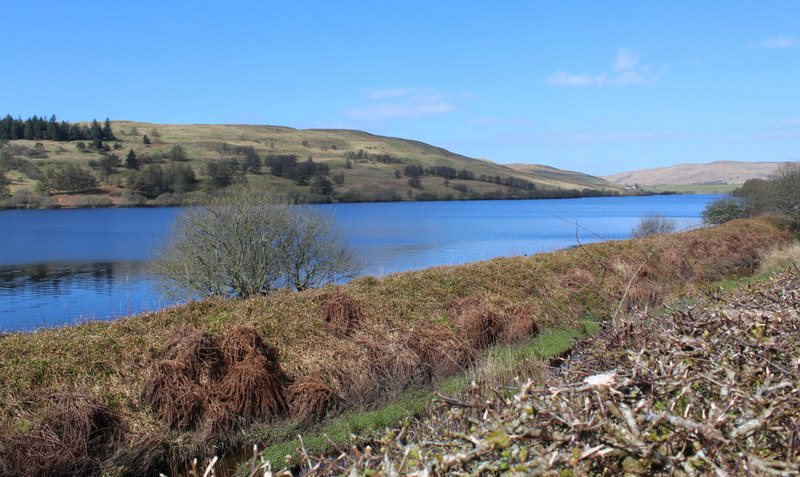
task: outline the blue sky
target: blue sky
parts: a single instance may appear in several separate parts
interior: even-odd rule
[[[416,1],[168,2],[61,1],[17,2],[0,0],[0,113],[23,117],[55,114],[60,120],[121,119],[163,123],[237,123],[278,125],[300,128],[347,128],[423,141],[465,155],[505,163],[535,163],[600,175],[650,167],[721,160],[784,161],[800,159],[800,1],[716,2],[691,1],[655,2]]]

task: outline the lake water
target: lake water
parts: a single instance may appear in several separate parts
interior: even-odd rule
[[[432,202],[342,204],[317,206],[334,215],[367,274],[382,275],[398,271],[469,262],[496,257],[544,252],[577,244],[607,239],[627,239],[641,216],[657,213],[674,219],[679,229],[699,226],[701,210],[720,195],[676,195],[666,196],[507,201]],[[171,222],[180,210],[175,208],[120,208],[110,209],[0,211],[0,331],[13,331],[75,323],[91,319],[106,319],[159,308],[165,305],[153,289],[153,279],[145,272],[145,263],[150,253],[164,238]]]

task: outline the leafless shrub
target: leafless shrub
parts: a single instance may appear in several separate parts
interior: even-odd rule
[[[676,229],[676,224],[674,220],[663,216],[659,214],[652,214],[640,218],[639,222],[631,231],[633,238],[640,238],[652,235],[673,233]]]

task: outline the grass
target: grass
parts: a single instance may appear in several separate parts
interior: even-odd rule
[[[207,430],[202,419],[186,430],[171,430],[139,398],[146,375],[179,327],[190,325],[211,339],[219,340],[237,326],[252,326],[264,341],[276,350],[282,368],[291,380],[315,375],[335,394],[342,416],[305,445],[322,445],[322,433],[345,436],[374,429],[419,409],[423,395],[403,392],[432,380],[447,395],[455,394],[471,380],[491,382],[504,374],[511,376],[535,360],[563,353],[575,335],[589,331],[612,316],[614,310],[656,305],[693,285],[713,282],[734,273],[756,269],[763,252],[791,237],[766,218],[736,221],[722,226],[628,241],[610,241],[528,257],[507,257],[457,266],[398,273],[381,278],[363,277],[345,284],[298,292],[283,291],[246,300],[206,300],[118,320],[24,333],[0,335],[0,398],[5,404],[0,410],[0,432],[5,438],[46,429],[46,410],[52,406],[52,397],[74,387],[96,396],[121,422],[100,459],[118,468],[132,468],[123,457],[134,455],[153,469],[177,468],[191,457],[213,453],[212,445],[227,450],[245,433],[265,428],[258,421],[238,423],[234,429],[215,433]],[[452,306],[468,299],[508,326],[520,312],[535,318],[541,332],[532,342],[500,343],[492,349],[477,350],[488,368],[476,367],[450,382],[448,376],[420,377],[419,372],[432,364],[427,354],[463,341]],[[337,338],[326,329],[322,296],[334,293],[347,294],[360,309],[361,326],[353,335]],[[263,436],[268,441],[292,434],[292,415],[266,422],[284,431]],[[9,444],[0,444],[0,471],[12,465]],[[432,331],[448,341],[424,342]],[[386,409],[376,410],[373,405],[396,402]],[[638,278],[627,287],[633,273],[639,270]],[[448,348],[455,357],[459,348]]]
[[[167,153],[173,145],[179,144],[187,151],[188,163],[199,179],[205,179],[205,164],[233,156],[219,152],[223,144],[252,147],[262,158],[270,154],[295,154],[302,160],[312,157],[314,161],[327,164],[330,168],[330,177],[343,171],[345,178],[344,184],[335,187],[336,196],[355,191],[368,201],[381,188],[397,192],[403,200],[411,200],[419,191],[410,187],[405,176],[395,177],[395,171],[402,171],[406,164],[420,164],[425,167],[444,166],[469,170],[476,175],[513,177],[537,183],[541,189],[554,188],[581,190],[587,188],[608,191],[622,191],[620,187],[577,172],[566,176],[550,174],[547,170],[529,172],[516,170],[487,161],[473,159],[416,141],[372,135],[358,131],[338,130],[306,130],[269,126],[227,125],[175,125],[111,121],[117,140],[106,142],[110,147],[117,143],[120,148],[109,152],[121,157],[122,163],[131,148],[140,157]],[[37,142],[43,143],[48,158],[26,158],[42,172],[69,163],[88,167],[89,161],[97,161],[103,157],[98,152],[80,152],[75,145],[77,141],[61,142],[50,141],[16,140],[10,143],[33,148]],[[448,188],[442,178],[424,177],[424,191],[442,198],[451,195],[458,199],[461,194],[451,187],[461,184],[478,193],[490,192],[506,193],[506,186],[481,181],[452,179]],[[273,177],[265,167],[262,174],[247,174],[251,182],[289,192],[308,194],[309,188],[295,185],[291,180]],[[119,166],[103,182],[104,191],[96,195],[107,195],[117,205],[131,171]],[[369,160],[355,160],[351,169],[345,169],[345,154],[363,150],[372,155],[388,154],[403,161],[398,164],[386,164]],[[34,190],[36,182],[18,171],[9,174],[12,179],[11,192],[24,188]],[[53,197],[55,206],[72,206],[77,198],[59,194]],[[146,134],[155,142],[144,146],[142,138]],[[159,138],[152,133],[157,129]]]
[[[728,193],[742,186],[739,184],[696,184],[694,185],[654,185],[642,186],[643,191],[656,193],[673,192],[684,194],[703,193]]]
[[[531,376],[542,372],[549,358],[561,355],[571,349],[574,340],[596,330],[596,325],[580,330],[569,328],[547,328],[527,343],[497,347],[487,351],[475,368],[445,380],[432,388],[417,388],[404,392],[398,400],[377,410],[347,413],[319,426],[312,430],[305,432],[293,421],[278,429],[272,429],[262,433],[254,432],[249,437],[253,440],[271,443],[259,453],[263,460],[271,462],[272,468],[279,468],[289,462],[299,463],[302,457],[299,452],[302,443],[296,436],[301,433],[306,451],[311,454],[320,455],[330,451],[335,447],[346,448],[352,440],[367,441],[381,437],[387,427],[396,427],[411,418],[416,418],[437,405],[434,401],[437,392],[446,396],[456,396],[469,390],[473,381],[481,387],[508,381],[519,375]]]

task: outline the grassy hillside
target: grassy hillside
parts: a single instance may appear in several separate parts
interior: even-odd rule
[[[731,190],[734,186],[743,184],[747,179],[758,178],[766,179],[782,163],[774,162],[752,162],[718,161],[704,164],[682,164],[673,166],[639,170],[604,176],[602,178],[618,185],[660,186],[664,190],[680,190],[672,186],[692,186],[692,191],[717,192]],[[683,191],[689,190],[684,187]]]
[[[34,202],[43,205],[68,206],[161,204],[180,201],[187,195],[218,187],[212,168],[230,170],[233,180],[244,178],[258,187],[271,188],[313,201],[429,200],[576,196],[583,192],[605,194],[620,192],[621,188],[598,178],[544,167],[513,168],[463,156],[418,141],[378,136],[354,130],[298,130],[284,127],[245,125],[175,125],[111,121],[116,140],[104,142],[105,150],[86,148],[81,151],[79,141],[13,140],[0,149],[1,168],[12,181],[10,190],[18,207]],[[49,199],[37,196],[43,178],[71,164],[90,172],[99,181],[94,191],[66,191],[51,187]],[[276,176],[265,162],[274,157],[294,155],[299,163],[310,160],[328,169],[305,178]],[[153,177],[155,165],[163,171],[174,166],[190,166],[197,180],[191,187],[173,187],[171,172],[164,178]],[[258,155],[260,168],[243,169],[248,154]],[[417,183],[410,183],[407,166],[422,166]],[[132,149],[139,163],[137,169],[125,168],[126,157]],[[102,165],[113,155],[117,158],[113,166]],[[180,146],[183,157],[175,158],[174,146]],[[150,143],[144,144],[145,134]]]
[[[191,457],[226,452],[235,444],[279,444],[294,437],[294,431],[351,410],[369,410],[376,404],[471,368],[491,346],[527,343],[541,330],[579,330],[587,319],[597,322],[613,321],[632,310],[659,305],[674,293],[756,267],[762,252],[791,238],[767,219],[749,219],[684,233],[624,241],[610,241],[528,257],[513,257],[390,275],[384,278],[364,277],[349,283],[301,292],[282,292],[243,300],[205,301],[112,321],[0,337],[0,473],[45,474],[106,473],[141,473],[183,464]],[[336,445],[346,445],[349,434],[366,429],[355,423],[336,434]],[[314,441],[315,449],[329,445],[322,435]]]
[[[579,184],[589,188],[604,188],[609,186],[609,182],[606,179],[577,172],[558,169],[550,166],[534,164],[506,164],[505,166],[518,171],[536,175],[543,178],[548,178],[556,184],[560,182],[567,183]]]

